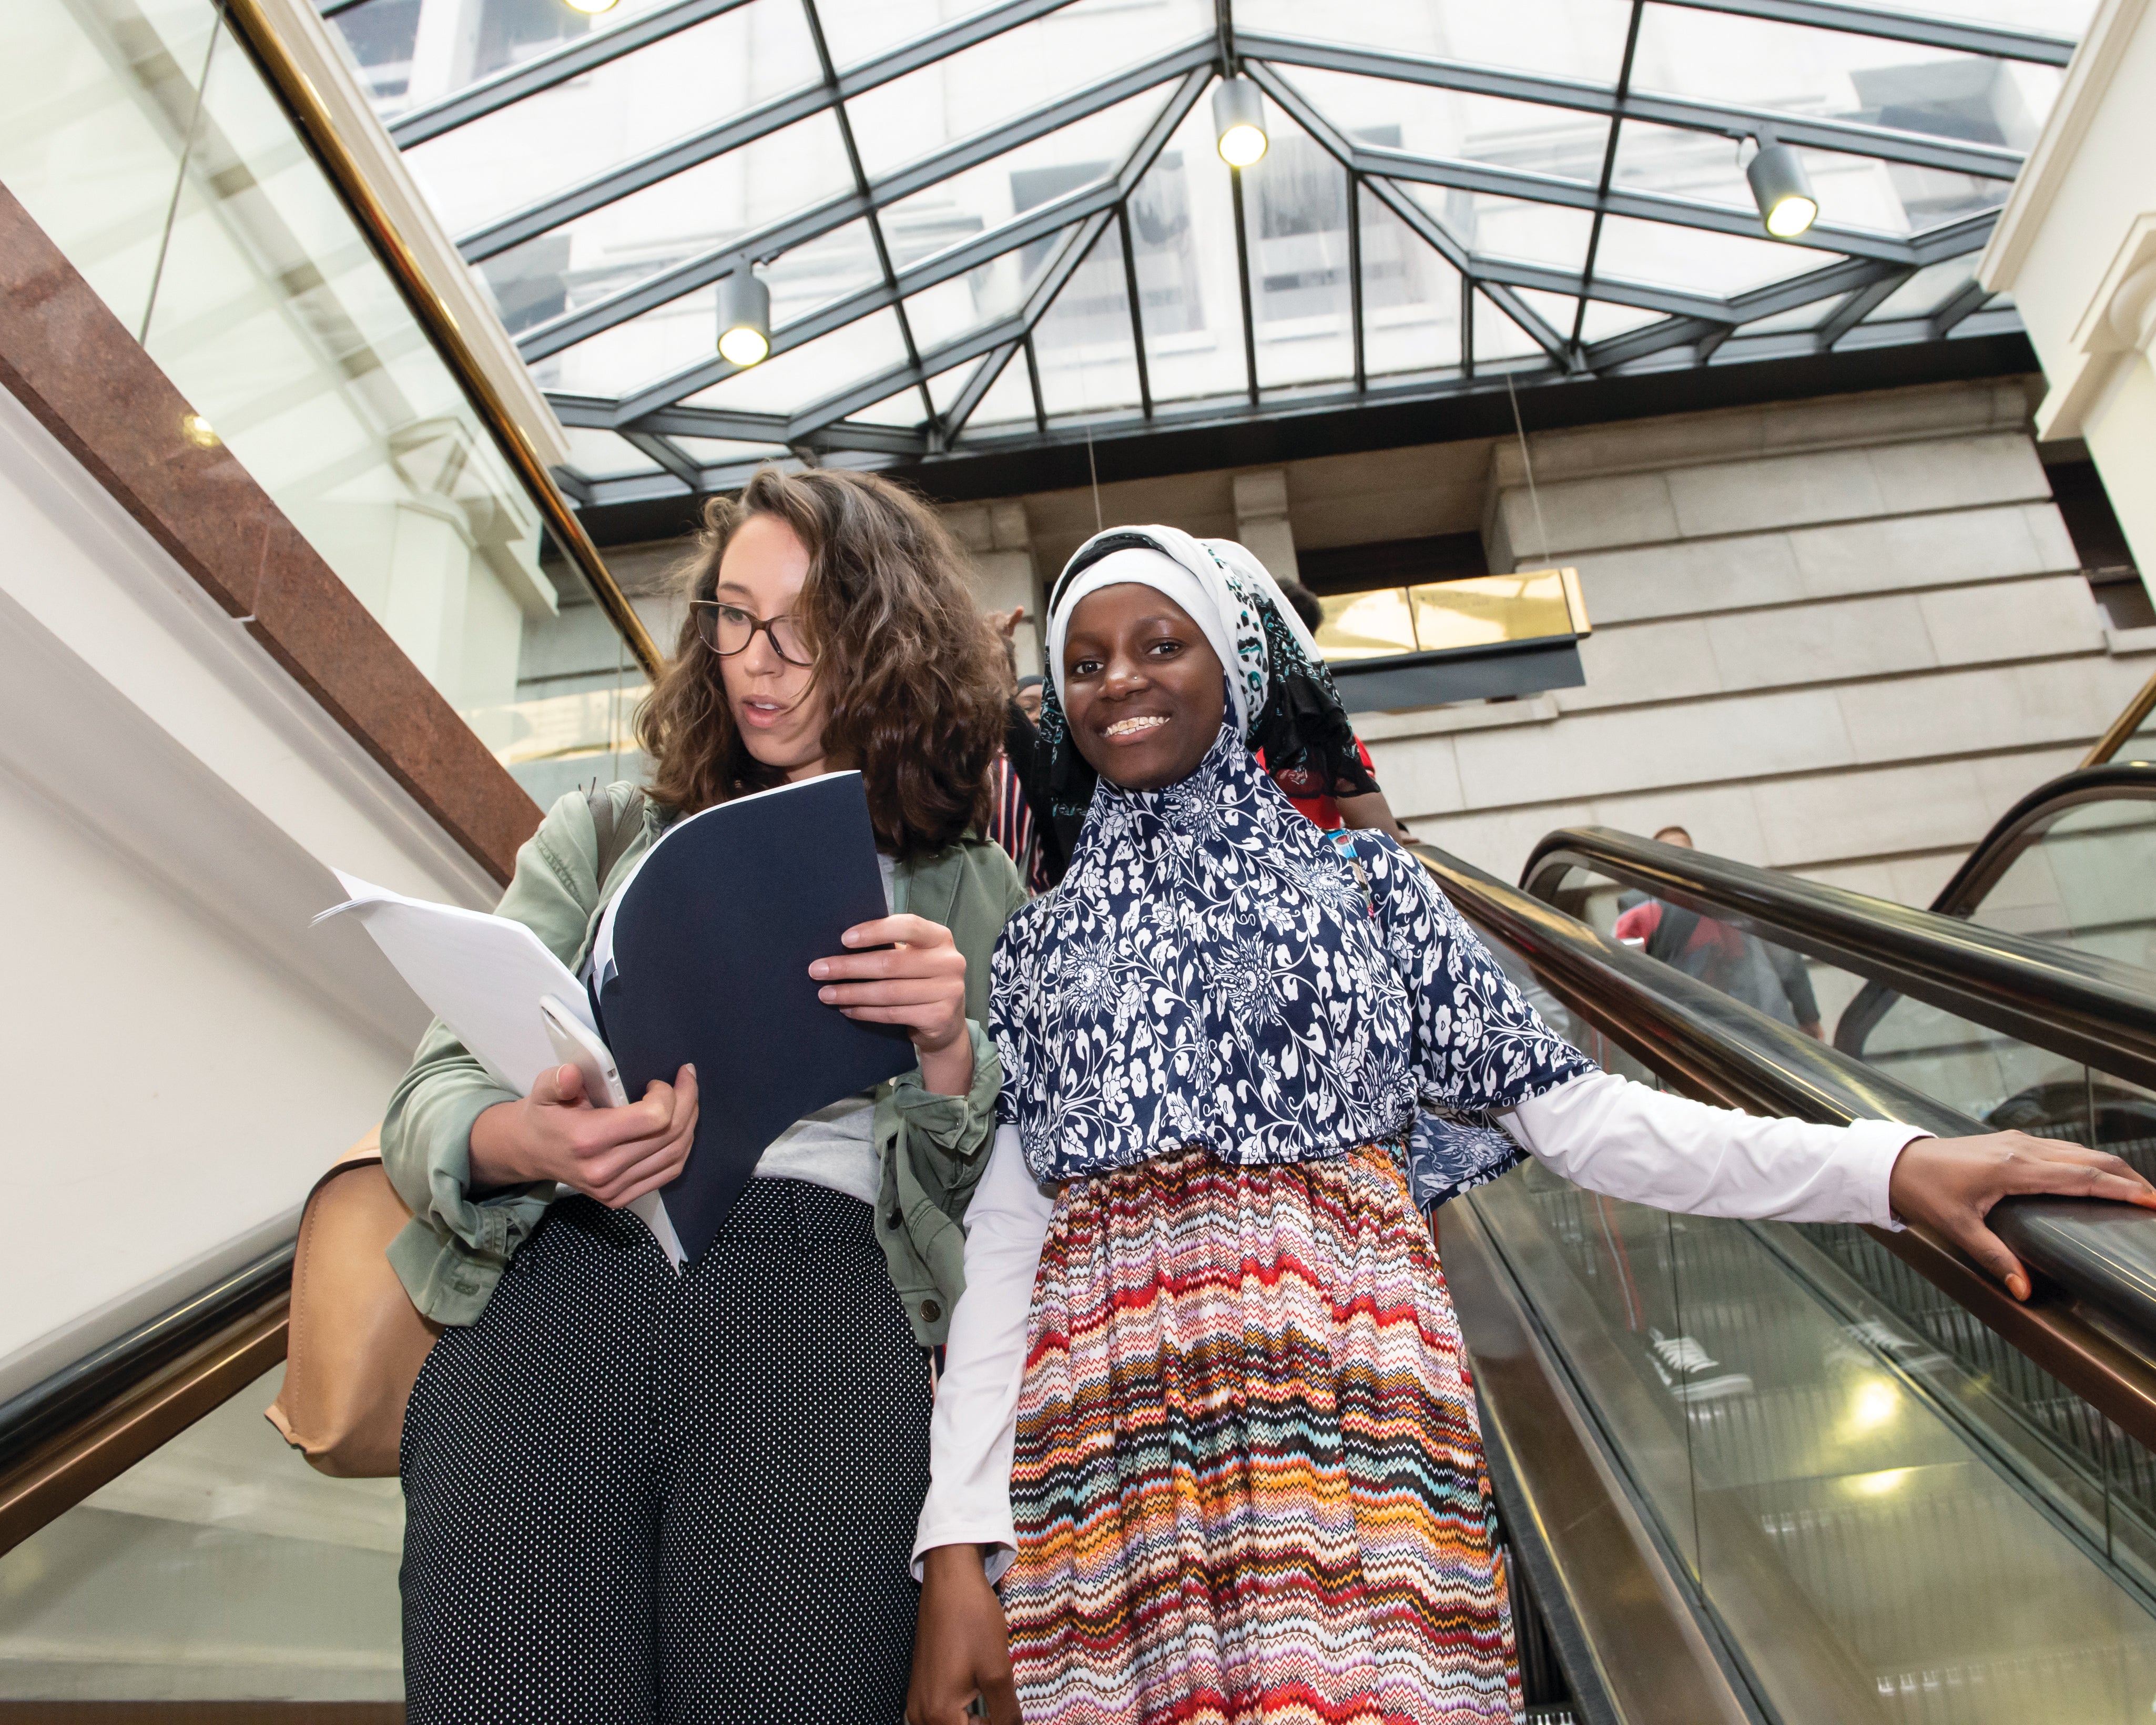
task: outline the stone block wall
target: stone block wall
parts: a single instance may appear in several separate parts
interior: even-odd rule
[[[2110,632],[2082,578],[2028,429],[2029,399],[2020,381],[1941,386],[1551,433],[1492,445],[1483,529],[1492,569],[1575,564],[1595,631],[1582,647],[1586,686],[1527,701],[1372,716],[1362,727],[1394,808],[1427,838],[1502,876],[1515,878],[1535,839],[1554,827],[1596,822],[1642,832],[1684,824],[1704,849],[1910,902],[1927,902],[1971,844],[2027,788],[2071,767],[2156,666],[2156,630]]]

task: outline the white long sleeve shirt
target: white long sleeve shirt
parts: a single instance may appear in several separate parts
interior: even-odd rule
[[[1668,1095],[1609,1074],[1598,1072],[1571,1081],[1499,1117],[1520,1147],[1575,1184],[1607,1195],[1673,1211],[1723,1217],[1861,1223],[1893,1227],[1887,1186],[1897,1157],[1922,1130],[1886,1122],[1863,1121],[1846,1128],[1757,1117]],[[1055,1199],[1027,1170],[1014,1127],[1001,1127],[966,1219],[965,1290],[952,1314],[932,1422],[932,1483],[919,1519],[913,1565],[917,1577],[925,1552],[941,1544],[968,1543],[990,1548],[988,1577],[998,1579],[1016,1553],[1009,1489],[1031,1292]]]

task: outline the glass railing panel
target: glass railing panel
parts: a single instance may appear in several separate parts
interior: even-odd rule
[[[2066,809],[2014,860],[1971,914],[1971,920],[1984,926],[2052,941],[2148,969],[2156,988],[2156,799],[2123,798],[2085,803]]]
[[[1599,874],[1576,867],[1567,870],[1551,901],[1605,936],[1641,951],[1815,1038],[1824,1035],[1826,1007],[1819,986],[1819,968],[1782,946],[1660,901]]]
[[[558,628],[584,633],[585,620],[560,618],[562,598],[585,598],[583,583],[564,566],[542,568],[542,515],[236,35],[208,0],[130,0],[90,9],[57,0],[23,0],[9,10],[10,38],[36,78],[0,115],[0,177],[138,338],[195,410],[187,434],[223,440],[398,645],[511,769],[570,751],[619,752],[620,693],[644,681],[632,659],[615,678],[616,641],[586,656],[608,669],[606,699],[523,710],[530,701],[591,693],[598,682],[535,694],[525,688],[526,658]]]
[[[2020,1721],[2033,1717],[2124,1717],[2156,1689],[2156,1625],[2141,1594],[2061,1512],[2090,1506],[2039,1504],[1974,1441],[1933,1386],[1960,1373],[1912,1328],[1881,1312],[1856,1322],[1826,1302],[1745,1224],[1664,1214],[1589,1194],[1533,1167],[1471,1197],[1618,1450],[1636,1489],[1691,1571],[1774,1717],[1785,1720]],[[1955,1383],[1959,1401],[1982,1391]]]
[[[467,716],[508,770],[542,808],[578,785],[646,778],[649,763],[636,736],[636,719],[650,683],[604,614],[567,568],[551,557],[542,567],[560,583],[559,614],[545,619],[527,619],[515,700]],[[668,546],[625,549],[613,558],[613,570],[652,636],[669,649],[677,639],[685,611],[679,575],[680,548]]]
[[[1645,936],[1649,896],[1577,865],[1564,871],[1551,901],[1575,916],[1780,1021],[1844,1046],[1878,1070],[1979,1121],[2111,1147],[2156,1137],[2156,1122],[2140,1118],[2141,1092],[2122,1081],[2089,1072],[2082,1063],[1964,1019],[1944,1009],[1902,995],[1866,1001],[1861,1035],[1843,1019],[1870,982],[1863,974],[1691,912],[1663,906]]]
[[[262,1415],[281,1384],[281,1365],[0,1558],[0,1702],[397,1702],[403,1697],[398,1575],[404,1507],[397,1480],[341,1481],[318,1476],[288,1450]]]
[[[1667,1214],[1587,1193],[1532,1164],[1466,1199],[1490,1228],[1670,1547],[1733,1641],[1770,1710],[1782,1719],[1993,1720],[2124,1715],[2156,1692],[2156,1499],[2148,1491],[2155,1457],[1855,1226],[1758,1224]],[[1559,1030],[1613,1070],[1640,1077],[1640,1068],[1538,986],[1517,954],[1492,941],[1492,949]],[[2019,1606],[2029,1585],[2047,1589],[2041,1610]]]

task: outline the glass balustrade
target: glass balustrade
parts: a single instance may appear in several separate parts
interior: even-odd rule
[[[262,1416],[282,1383],[280,1365],[0,1558],[0,1702],[330,1703],[401,1702],[403,1694],[398,1579],[405,1512],[398,1481],[326,1479],[305,1466]]]
[[[1982,926],[2061,943],[2087,952],[2144,968],[2156,975],[2156,799],[2119,798],[2070,805],[2031,837],[1969,915]]]
[[[11,43],[38,78],[0,109],[0,178],[171,378],[192,409],[187,434],[226,444],[336,574],[502,762],[540,798],[623,760],[644,677],[567,566],[542,554],[542,514],[228,22],[209,0],[125,0],[91,8],[54,0],[20,0],[8,11]]]
[[[1648,896],[1577,865],[1564,871],[1550,898],[1558,907],[1778,1019],[1843,1046],[1879,1071],[1997,1130],[2014,1129],[2111,1150],[2156,1178],[2156,1096],[2125,1081],[1909,997],[1867,988],[1866,978],[1723,924],[1663,906],[1669,927],[1640,913]],[[2038,1468],[2067,1483],[2084,1534],[2140,1553],[2156,1552],[2156,1482],[2149,1455],[1856,1228],[1799,1230],[1846,1276],[1953,1358],[1964,1374],[1992,1384]],[[2081,901],[2110,905],[2116,890],[2092,884]],[[2125,824],[2097,825],[2094,830],[2118,834],[2138,829]],[[2087,881],[2086,855],[2064,876]],[[2044,914],[2059,926],[2056,904]]]
[[[1466,1197],[1617,1458],[1629,1488],[1772,1719],[1937,1725],[2138,1717],[2156,1702],[2156,1547],[2147,1512],[2149,1454],[1853,1227],[1750,1223],[1671,1214],[1591,1194],[1533,1163]],[[1518,955],[1492,944],[1548,1019],[1607,1068],[1652,1084],[1654,1076],[1535,983]]]

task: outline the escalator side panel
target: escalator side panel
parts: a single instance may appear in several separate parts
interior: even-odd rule
[[[1493,1480],[1583,1717],[1596,1725],[1643,1725],[1668,1720],[1750,1725],[1760,1717],[1716,1655],[1654,1539],[1601,1451],[1599,1438],[1539,1338],[1483,1228],[1467,1204],[1454,1204],[1444,1212],[1441,1260],[1471,1355]]]

